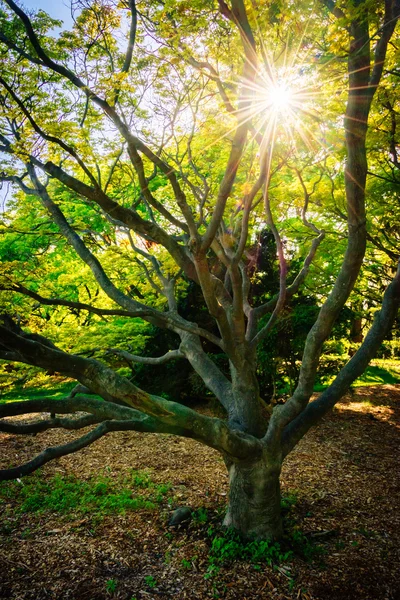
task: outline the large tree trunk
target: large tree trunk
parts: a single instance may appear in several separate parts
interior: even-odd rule
[[[262,539],[277,540],[281,538],[283,533],[281,512],[280,477],[280,464],[269,464],[264,456],[262,459],[255,461],[227,462],[230,486],[228,510],[224,520],[224,525],[235,529],[246,539]]]
[[[246,345],[242,349],[244,357],[240,368],[236,367],[231,363],[230,366],[232,381],[232,387],[233,401],[229,408],[229,423],[231,427],[252,435],[259,438],[265,434],[268,423],[260,397],[258,380],[256,374],[256,358],[255,353],[250,351]]]

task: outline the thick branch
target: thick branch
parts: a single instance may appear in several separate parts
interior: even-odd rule
[[[175,413],[172,418],[163,418],[146,415],[130,408],[85,397],[75,397],[62,400],[46,399],[23,402],[17,402],[0,405],[0,418],[40,412],[56,412],[62,414],[67,414],[73,411],[85,411],[97,418],[105,421],[93,431],[77,440],[63,446],[47,449],[34,459],[21,467],[0,471],[0,479],[12,479],[32,472],[50,460],[76,451],[92,443],[110,431],[133,430],[142,432],[167,433],[193,438],[233,457],[243,458],[252,453],[261,452],[261,445],[259,440],[239,432],[230,431],[227,425],[223,421],[200,415],[184,406],[171,402],[160,400],[164,403],[169,405]]]
[[[99,422],[99,419],[91,415],[85,415],[79,418],[61,418],[57,417],[48,419],[40,419],[42,420],[26,423],[17,423],[9,421],[0,420],[0,431],[12,434],[20,434],[24,435],[41,433],[50,429],[60,428],[68,430],[76,430],[81,429]]]
[[[89,410],[95,414],[109,410],[113,414],[124,414],[140,420],[141,426],[146,427],[145,431],[164,432],[191,437],[233,456],[243,455],[255,450],[259,443],[255,438],[232,432],[224,422],[201,415],[182,405],[147,393],[96,360],[68,354],[45,346],[17,335],[4,326],[0,326],[0,336],[5,347],[11,350],[18,350],[23,362],[55,371],[76,379],[81,383],[100,395],[105,392],[110,396],[125,403],[127,407],[115,405],[111,403],[76,397],[64,401],[68,407],[74,406],[76,410]],[[27,402],[10,404],[0,405],[0,417],[26,413],[35,404]],[[60,401],[56,401],[50,412],[61,412]],[[139,416],[137,410],[146,415]],[[134,413],[128,407],[135,408]]]
[[[374,63],[369,84],[370,84],[371,96],[375,93],[376,89],[379,84],[382,75],[388,44],[392,36],[400,15],[400,0],[385,0],[385,7],[384,24],[382,28],[381,33],[375,48]]]
[[[269,423],[266,439],[273,447],[278,445],[283,429],[305,409],[313,391],[315,377],[323,344],[331,332],[334,322],[349,296],[357,279],[364,257],[366,245],[365,187],[367,174],[366,137],[371,99],[369,87],[370,58],[368,21],[365,15],[352,21],[350,31],[350,48],[348,64],[349,89],[345,120],[347,159],[345,174],[345,179],[348,225],[348,242],[342,265],[332,290],[320,311],[316,321],[308,334],[303,354],[298,384],[293,396],[283,406],[275,408]]]
[[[50,348],[42,344],[16,334],[9,329],[0,325],[0,332],[2,343],[7,349],[18,352],[21,356],[23,362],[62,373],[70,377],[75,378],[83,384],[88,386],[92,391],[101,395],[104,390],[111,396],[134,408],[151,415],[169,414],[167,409],[161,405],[148,394],[135,386],[125,378],[119,376],[99,362],[93,359],[88,359],[81,356],[71,355],[57,349]]]
[[[222,405],[228,412],[233,403],[232,390],[232,384],[225,376],[203,349],[200,341],[198,337],[190,334],[185,333],[180,335],[181,339],[180,349],[195,371],[199,374],[207,388],[212,392]]]
[[[341,19],[345,18],[345,13],[338,7],[336,2],[333,0],[322,0],[322,2],[336,18]]]
[[[35,471],[50,461],[55,459],[78,451],[86,447],[102,437],[109,432],[118,430],[125,429],[125,422],[119,422],[107,421],[102,423],[97,427],[88,433],[75,440],[63,445],[55,446],[47,448],[31,460],[17,467],[3,470],[0,470],[0,481],[15,479],[29,474]]]

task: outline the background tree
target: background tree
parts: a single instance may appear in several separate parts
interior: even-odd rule
[[[0,27],[1,179],[20,188],[3,218],[2,283],[5,310],[17,300],[19,313],[35,306],[60,324],[51,336],[27,331],[5,314],[1,327],[0,358],[55,371],[77,380],[105,400],[75,393],[56,403],[50,399],[1,405],[0,417],[49,412],[51,418],[26,424],[2,420],[0,429],[17,433],[30,433],[56,427],[78,429],[92,424],[93,429],[66,445],[46,449],[26,464],[0,471],[2,480],[27,475],[51,459],[79,450],[112,430],[171,433],[191,437],[220,451],[230,476],[230,500],[224,523],[250,538],[278,538],[282,535],[279,477],[283,460],[306,432],[330,410],[369,363],[393,324],[400,300],[400,272],[394,273],[373,323],[360,348],[316,401],[310,402],[324,343],[352,292],[363,265],[368,235],[366,208],[368,122],[379,115],[378,87],[394,75],[384,66],[393,62],[391,41],[399,15],[399,1],[297,4],[289,9],[280,3],[208,2],[141,2],[81,1],[73,30],[55,39],[48,33],[55,22],[42,12],[29,16],[12,0],[3,0]],[[210,418],[180,404],[144,391],[100,358],[77,353],[78,343],[67,335],[70,314],[87,319],[119,317],[124,338],[110,351],[130,363],[159,364],[172,359],[186,360],[226,411],[227,419]],[[313,301],[321,304],[304,344],[297,382],[288,401],[273,408],[272,397],[261,397],[258,379],[257,349],[285,319],[294,295],[304,306],[310,302],[300,291],[307,276],[316,290]],[[169,331],[177,345],[160,357],[145,357],[126,351],[133,329],[137,330],[139,320]],[[192,287],[197,310],[184,311],[179,301]],[[379,144],[371,136],[371,148],[379,158]],[[86,416],[57,416],[81,412]]]

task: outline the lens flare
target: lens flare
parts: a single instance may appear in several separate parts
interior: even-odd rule
[[[276,113],[283,113],[287,112],[292,107],[294,94],[290,88],[284,83],[281,84],[273,85],[266,92],[266,103],[269,108]]]

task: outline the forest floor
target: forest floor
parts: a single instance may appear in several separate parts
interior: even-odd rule
[[[282,479],[287,528],[296,552],[291,556],[285,556],[286,549],[267,552],[274,559],[271,565],[255,556],[232,562],[222,560],[237,551],[238,543],[223,536],[218,527],[226,504],[228,487],[225,466],[217,453],[192,441],[167,435],[145,435],[128,432],[111,434],[83,451],[49,464],[38,473],[21,481],[0,483],[0,598],[24,600],[58,599],[89,600],[199,599],[203,598],[301,600],[400,600],[400,526],[399,491],[400,385],[358,388],[354,395],[346,397],[323,422],[306,436],[285,462]],[[26,438],[0,433],[0,468],[27,460],[48,445],[61,443],[77,434],[57,431]],[[176,529],[167,525],[171,512],[181,506],[192,507],[193,518],[190,524]]]

